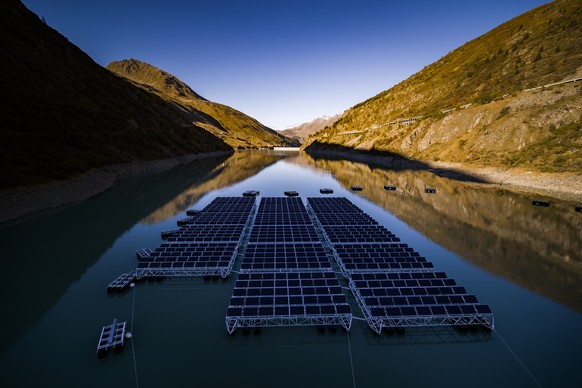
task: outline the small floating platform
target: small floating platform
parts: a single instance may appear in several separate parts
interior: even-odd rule
[[[103,326],[99,340],[97,348],[97,354],[99,358],[104,357],[110,349],[114,349],[118,351],[122,351],[124,346],[126,327],[126,321],[118,322],[117,319],[114,319],[112,324]]]
[[[177,221],[177,225],[180,226],[188,225],[194,223],[196,218],[196,217],[191,216]]]
[[[427,187],[424,189],[425,193],[434,194],[436,193],[436,188],[431,187]]]
[[[144,258],[148,258],[152,253],[152,250],[148,248],[144,248],[137,251],[136,252],[137,259],[140,261],[146,259]]]
[[[179,229],[174,229],[170,230],[165,230],[161,232],[161,237],[162,239],[166,239],[172,236],[176,233],[180,231]]]
[[[243,196],[248,197],[257,196],[261,193],[259,191],[255,190],[250,190],[243,192]]]
[[[582,213],[582,207],[575,207],[575,212],[577,212]]]
[[[351,190],[354,191],[362,191],[362,187],[361,186],[353,185],[355,186],[351,186]]]
[[[189,216],[195,216],[199,214],[200,212],[200,210],[193,209],[189,209],[186,211],[186,215]]]
[[[384,189],[388,191],[395,191],[396,189],[396,187],[394,186],[388,185],[384,185]]]
[[[545,207],[549,207],[550,205],[550,203],[548,202],[535,200],[531,202],[533,206]]]
[[[292,197],[299,196],[299,193],[296,191],[285,191],[284,194],[286,196]]]
[[[319,190],[321,194],[333,194],[333,189],[329,188],[322,188]]]
[[[131,272],[129,273],[125,273],[120,275],[107,286],[107,292],[111,293],[114,292],[120,292],[127,288],[136,278],[135,272]]]

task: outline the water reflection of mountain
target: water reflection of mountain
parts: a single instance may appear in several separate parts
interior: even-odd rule
[[[582,257],[582,243],[580,237],[582,218],[579,213],[573,211],[575,205],[552,200],[551,208],[539,208],[531,205],[532,198],[526,195],[503,190],[496,186],[462,182],[440,177],[425,171],[395,171],[382,167],[342,160],[313,159],[306,156],[311,165],[331,172],[345,188],[366,182],[362,195],[394,214],[415,229],[440,245],[491,272],[538,293],[549,297],[577,311],[582,311]],[[437,195],[426,195],[423,189],[428,186],[437,188]],[[399,191],[387,192],[383,187],[386,183],[396,186]]]
[[[0,355],[14,341],[29,330],[44,314],[52,308],[66,292],[113,244],[122,234],[154,210],[188,188],[198,185],[204,185],[213,170],[228,159],[225,155],[197,160],[164,172],[123,181],[109,190],[82,203],[40,216],[34,216],[16,223],[3,225],[0,231],[0,245],[2,249],[2,270],[4,275],[0,284],[0,293],[5,296],[3,302],[4,316],[9,318],[1,320],[0,329],[5,335],[0,345]],[[106,285],[101,285],[103,292]]]
[[[205,194],[211,191],[232,185],[253,176],[266,167],[276,162],[293,154],[294,153],[271,151],[245,151],[235,153],[209,173],[207,179],[202,183],[198,183],[185,190],[142,220],[143,223],[157,223],[184,212],[194,204]]]

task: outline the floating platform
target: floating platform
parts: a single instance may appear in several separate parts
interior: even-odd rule
[[[464,287],[458,286],[454,280],[447,277],[445,273],[440,272],[426,273],[406,273],[386,273],[352,274],[349,285],[371,329],[380,334],[383,328],[388,329],[419,326],[453,326],[457,327],[478,326],[493,330],[494,324],[493,314],[488,306],[479,303],[475,296],[467,293]]]
[[[165,230],[161,232],[161,237],[162,239],[166,239],[173,236],[174,235],[179,232],[180,232],[180,229],[173,229],[171,230]]]
[[[261,193],[259,191],[255,190],[250,190],[243,192],[242,196],[249,197],[257,196]]]
[[[384,185],[384,189],[388,191],[395,191],[396,189],[396,187],[394,186],[388,185]]]
[[[294,197],[299,196],[299,193],[296,191],[285,191],[284,194],[285,196]]]
[[[99,340],[97,348],[97,354],[99,358],[104,357],[111,348],[117,351],[122,351],[124,346],[126,330],[126,321],[118,322],[117,319],[114,319],[112,324],[103,326]]]
[[[177,223],[178,226],[183,226],[193,224],[196,220],[197,217],[192,216],[182,219],[178,220]]]
[[[137,251],[136,250],[136,255],[138,260],[141,261],[147,258],[152,254],[152,250],[148,248],[144,248]]]
[[[425,193],[434,194],[436,193],[436,188],[431,187],[427,187],[424,189]]]
[[[240,274],[235,285],[225,320],[228,333],[232,334],[238,328],[246,328],[290,326],[341,326],[349,331],[352,321],[352,312],[336,276],[334,272],[310,272],[288,273],[282,273],[260,273]]]
[[[319,190],[321,194],[333,194],[333,189],[329,188],[322,188]]]
[[[134,271],[129,273],[125,273],[120,275],[107,286],[107,291],[111,293],[112,292],[120,292],[127,288],[135,279],[136,281],[136,275]]]
[[[362,191],[362,187],[361,186],[353,185],[352,187],[351,185],[351,190],[354,191]]]
[[[550,203],[548,202],[536,200],[532,201],[532,203],[533,206],[544,207],[549,207],[550,205]]]
[[[422,327],[451,326],[463,328],[479,326],[491,331],[494,326],[494,318],[489,306],[478,302],[476,296],[470,294],[444,273],[435,271],[434,265],[405,244],[390,240],[398,238],[382,226],[370,224],[368,215],[344,198],[308,198],[309,208],[336,260],[370,328],[379,334],[385,329],[403,330],[407,327]]]

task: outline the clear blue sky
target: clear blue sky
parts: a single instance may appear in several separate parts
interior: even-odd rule
[[[483,34],[513,17],[547,2],[543,0],[442,0],[393,1],[293,0],[171,0],[159,1],[111,0],[91,1],[69,0],[24,0],[25,5],[103,66],[112,61],[133,58],[147,62],[177,76],[205,98],[229,105],[250,115],[274,129],[282,129],[311,120],[319,116],[336,114],[398,83],[463,44]]]

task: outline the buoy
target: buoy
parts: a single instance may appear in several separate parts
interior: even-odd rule
[[[130,332],[126,332],[125,337],[127,339],[131,339],[132,337],[132,333]]]
[[[131,282],[133,283],[129,283],[131,284],[129,285],[131,288],[135,287],[135,283]]]

